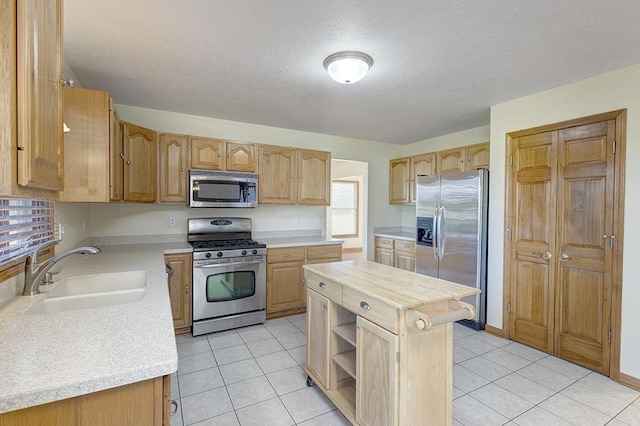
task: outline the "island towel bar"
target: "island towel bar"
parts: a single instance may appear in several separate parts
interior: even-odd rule
[[[430,314],[414,310],[407,310],[406,312],[407,326],[412,325],[419,330],[429,330],[434,327],[448,323],[464,319],[470,319],[475,317],[475,308],[470,304],[458,301],[448,301],[448,311]]]

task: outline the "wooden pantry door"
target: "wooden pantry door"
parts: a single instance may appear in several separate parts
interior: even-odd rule
[[[554,125],[512,133],[509,142],[509,169],[507,187],[507,237],[505,262],[505,330],[512,339],[613,377],[619,374],[619,338],[621,297],[623,180],[624,146],[624,110]]]
[[[552,253],[555,245],[556,207],[556,144],[554,131],[516,137],[511,140],[511,191],[508,195],[508,203],[513,204],[511,236],[512,240],[509,264],[511,280],[511,296],[508,308],[510,312],[510,335],[512,339],[551,354],[553,345],[554,309],[554,262]]]
[[[613,150],[615,131],[615,119],[558,130],[558,222],[556,252],[556,298],[555,355],[605,374],[609,373],[609,341],[612,282],[612,247],[610,239],[613,230],[614,208],[614,183],[615,157]]]

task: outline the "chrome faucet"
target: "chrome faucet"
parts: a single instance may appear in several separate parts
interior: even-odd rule
[[[69,256],[75,254],[95,254],[101,251],[99,248],[90,246],[74,248],[54,256],[41,264],[38,263],[39,252],[43,249],[59,241],[50,241],[39,246],[27,257],[25,265],[25,274],[23,296],[34,295],[40,293],[39,287],[45,275],[56,263]]]

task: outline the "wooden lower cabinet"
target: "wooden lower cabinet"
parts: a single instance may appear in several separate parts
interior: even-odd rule
[[[393,266],[397,268],[410,271],[415,272],[415,243],[410,241],[393,239],[394,238],[375,237],[375,256],[374,261],[388,266]]]
[[[192,253],[185,254],[169,254],[165,255],[165,262],[167,266],[168,280],[168,286],[175,332],[180,335],[191,332],[192,318]]]
[[[328,244],[322,245],[270,248],[267,251],[267,299],[266,314],[269,319],[306,312],[307,297],[303,272],[303,265],[333,262],[342,260],[342,244]]]
[[[45,404],[5,413],[0,415],[0,426],[24,426],[37,425],[60,426],[137,426],[141,425],[160,426],[170,424],[170,412],[171,388],[169,375],[148,380]]]

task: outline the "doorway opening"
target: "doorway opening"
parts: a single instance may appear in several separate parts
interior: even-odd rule
[[[326,222],[327,235],[344,241],[343,246],[343,260],[353,260],[366,259],[367,236],[365,231],[367,227],[367,220],[368,162],[336,159],[332,159],[331,176],[331,205],[327,207]]]

